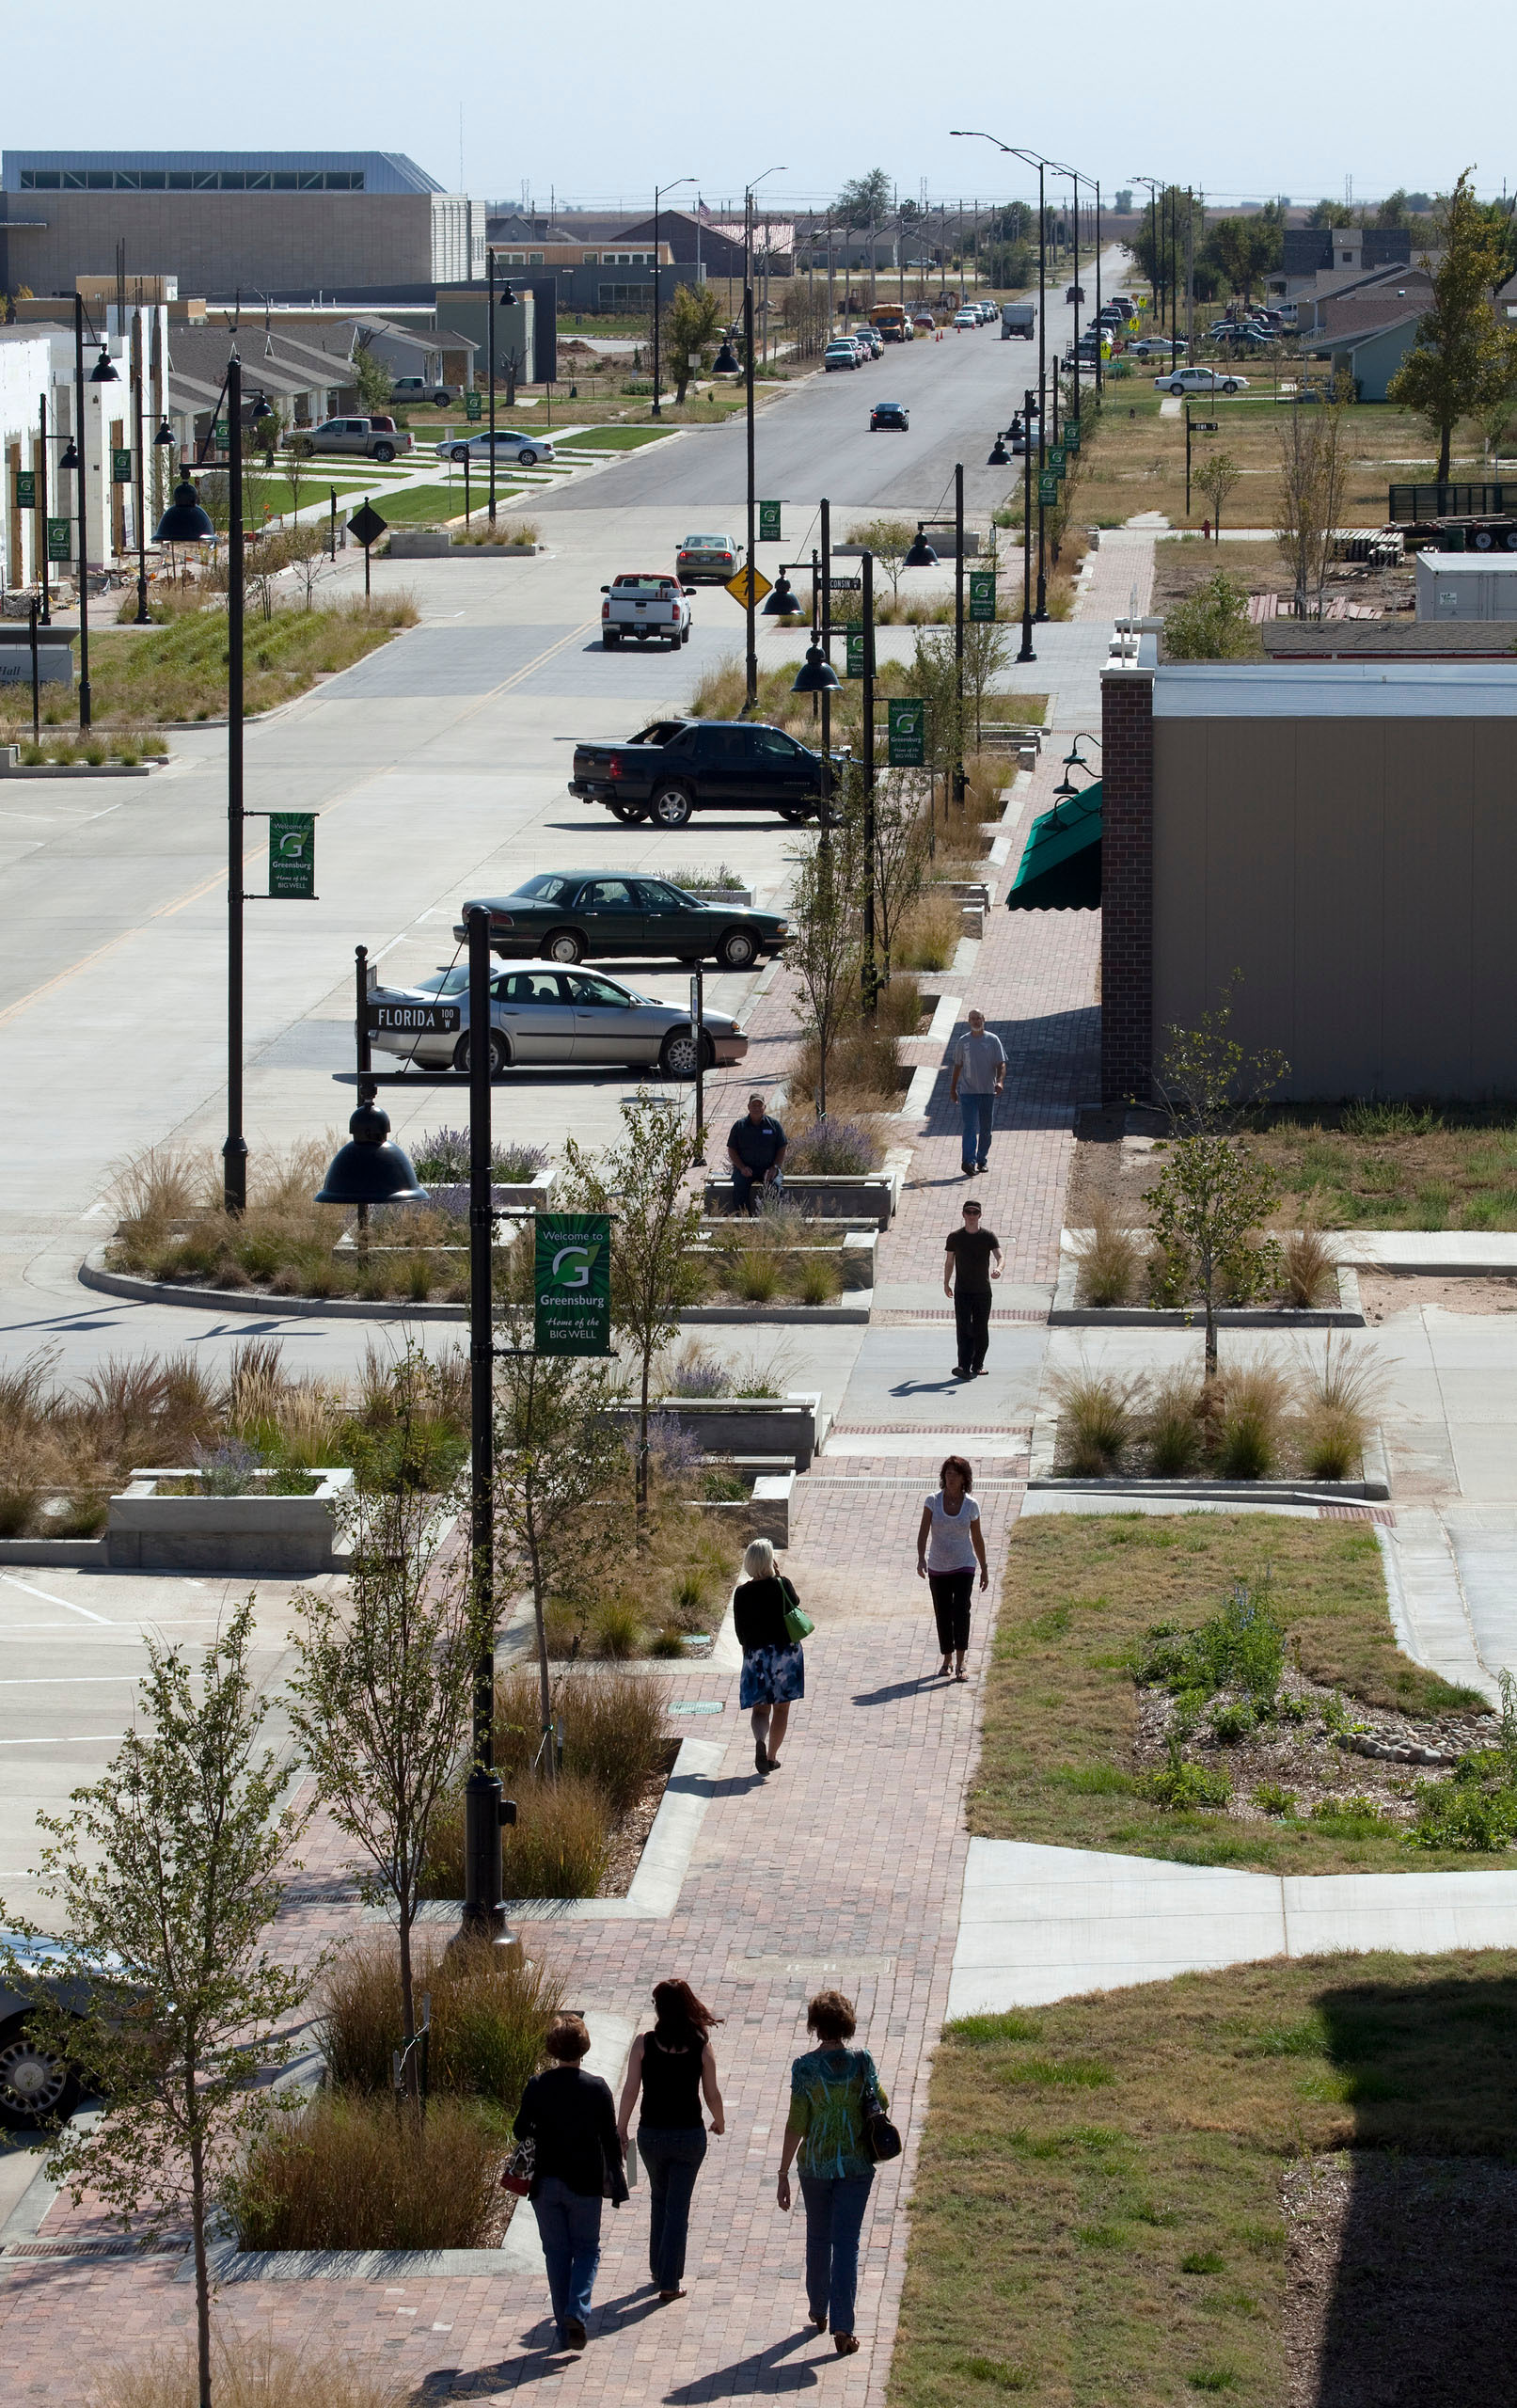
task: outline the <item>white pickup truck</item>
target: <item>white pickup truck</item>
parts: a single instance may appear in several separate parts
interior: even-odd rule
[[[674,649],[688,642],[691,618],[690,596],[694,589],[684,585],[667,573],[626,573],[602,588],[602,633],[604,649],[617,649],[624,640],[643,644],[656,640]]]

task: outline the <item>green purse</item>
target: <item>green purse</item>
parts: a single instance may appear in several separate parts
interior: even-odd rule
[[[815,1624],[800,1607],[795,1592],[787,1578],[781,1575],[781,1586],[788,1601],[784,1619],[787,1634],[792,1643],[798,1643],[814,1633]]]

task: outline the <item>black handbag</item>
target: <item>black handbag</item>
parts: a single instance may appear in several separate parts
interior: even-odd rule
[[[883,2163],[901,2155],[902,2140],[898,2130],[890,2119],[880,2099],[875,2077],[872,2070],[865,2079],[861,2101],[862,2120],[861,2141],[864,2153],[874,2163]]]

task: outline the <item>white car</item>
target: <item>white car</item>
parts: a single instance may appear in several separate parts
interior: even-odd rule
[[[491,1071],[497,1077],[516,1067],[608,1065],[644,1069],[655,1064],[665,1079],[692,1078],[696,1069],[696,1040],[687,1006],[663,1001],[604,974],[541,959],[507,964],[491,960]],[[374,1049],[424,1069],[467,1071],[469,1057],[469,994],[466,964],[458,963],[409,989],[375,989],[372,1001],[390,1007],[390,1026],[372,1039]],[[749,1037],[730,1016],[707,1008],[703,1015],[705,1068],[739,1063],[748,1052]],[[450,1005],[453,1027],[414,1035],[406,1006]]]
[[[437,443],[436,453],[439,460],[455,462],[462,465],[465,461],[489,463],[493,439],[497,462],[529,467],[541,461],[552,461],[555,456],[551,441],[519,432],[498,430],[493,438],[487,430],[469,438],[454,437]]]
[[[1153,379],[1155,388],[1175,396],[1199,392],[1209,393],[1219,391],[1229,394],[1247,388],[1249,379],[1225,371],[1198,367],[1175,368]]]
[[[857,370],[861,364],[861,351],[850,337],[829,342],[824,353],[824,371],[829,372],[835,370]]]
[[[954,320],[955,328],[968,329],[977,327],[981,321],[978,309],[967,306],[958,309]]]

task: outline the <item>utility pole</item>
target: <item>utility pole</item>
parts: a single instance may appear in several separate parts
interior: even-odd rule
[[[751,261],[752,190],[745,193],[744,248],[744,339],[745,348],[747,501],[746,701],[745,717],[757,710],[757,688],[755,562],[754,314]]]
[[[1186,307],[1186,341],[1188,362],[1194,358],[1193,292],[1193,220],[1194,202],[1193,188],[1188,188],[1187,202],[1185,286]]]

